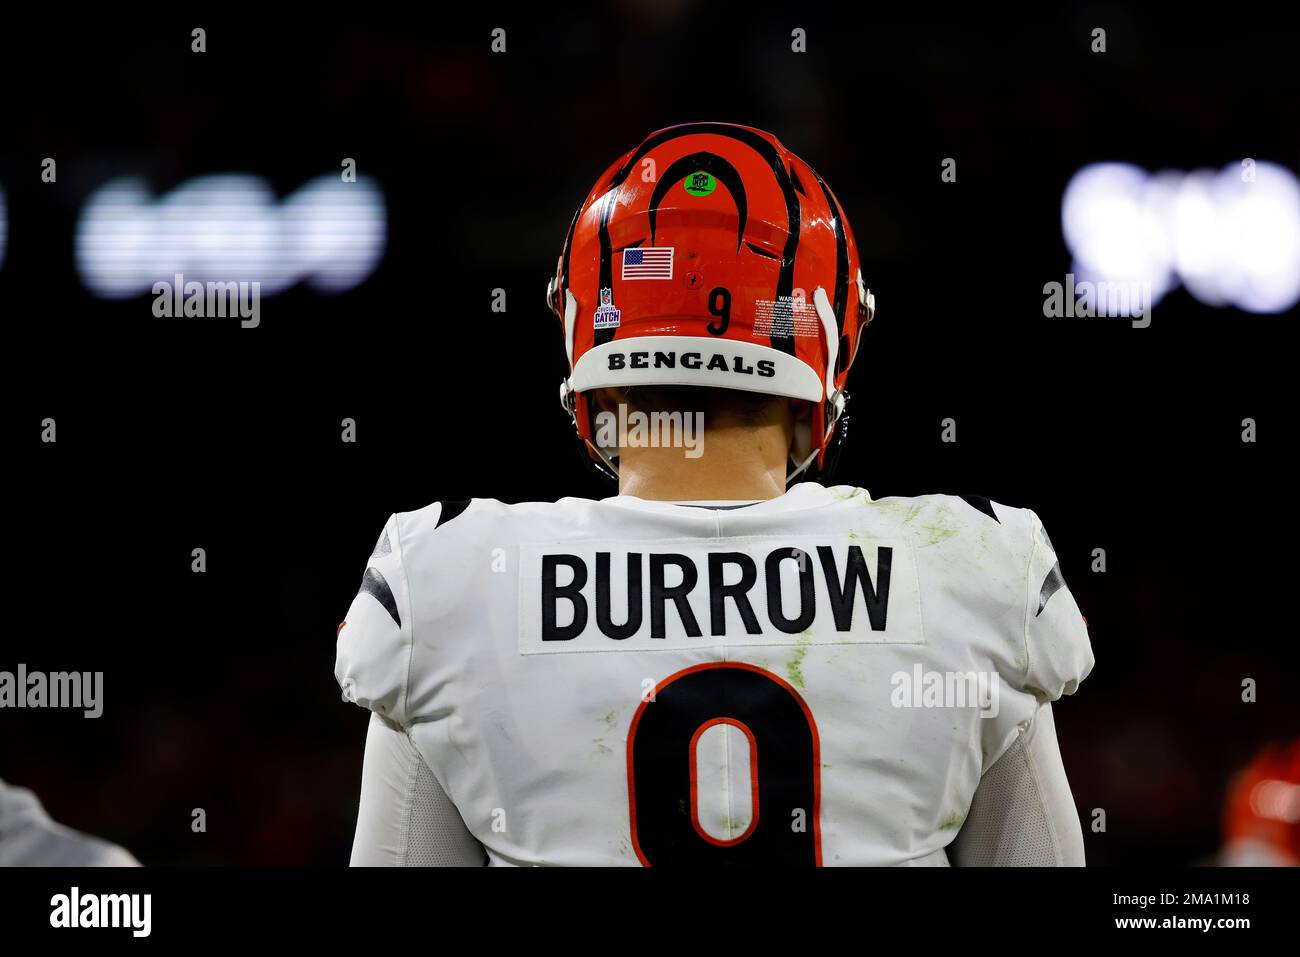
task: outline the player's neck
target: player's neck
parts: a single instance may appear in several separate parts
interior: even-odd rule
[[[773,499],[785,493],[789,434],[777,424],[756,426],[738,426],[705,431],[698,455],[690,458],[682,448],[646,446],[620,448],[619,471],[619,493],[656,501],[748,501]]]

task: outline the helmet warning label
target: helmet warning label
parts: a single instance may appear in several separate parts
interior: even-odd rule
[[[752,336],[756,338],[773,336],[818,337],[822,330],[821,322],[814,307],[801,296],[783,296],[776,300],[755,299],[754,304],[754,319]]]

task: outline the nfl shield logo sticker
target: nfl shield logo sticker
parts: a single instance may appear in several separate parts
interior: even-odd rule
[[[603,286],[600,291],[600,304],[594,314],[593,325],[596,330],[617,327],[620,322],[620,311],[612,305],[612,289]]]

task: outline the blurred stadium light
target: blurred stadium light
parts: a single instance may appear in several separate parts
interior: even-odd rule
[[[120,178],[104,184],[90,196],[80,213],[75,236],[76,267],[83,283],[94,296],[111,300],[150,293],[153,283],[182,273],[187,281],[260,282],[263,295],[273,295],[303,281],[319,292],[336,295],[360,284],[374,271],[387,245],[387,215],[383,193],[367,176],[345,184],[336,173],[316,177],[279,203],[267,181],[250,174],[221,174],[190,179],[157,199],[140,179]]]
[[[1133,165],[1118,163],[1093,164],[1080,169],[1068,183],[1062,199],[1062,231],[1074,260],[1072,270],[1080,281],[1149,282],[1153,303],[1181,282],[1197,299],[1211,306],[1232,305],[1252,313],[1280,313],[1300,301],[1300,184],[1290,171],[1269,162],[1227,164],[1222,171],[1198,170],[1188,174],[1165,170],[1153,175]]]

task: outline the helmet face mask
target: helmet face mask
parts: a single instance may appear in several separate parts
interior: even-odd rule
[[[696,385],[788,396],[808,403],[808,415],[797,431],[787,480],[825,475],[844,436],[845,382],[864,328],[874,314],[874,301],[863,283],[853,234],[832,192],[818,174],[766,132],[732,124],[695,122],[658,131],[608,168],[576,211],[547,293],[548,305],[561,321],[570,373],[562,386],[562,402],[572,419],[587,460],[608,477],[617,478],[617,450],[599,449],[593,439],[591,393],[597,388],[636,385]]]

